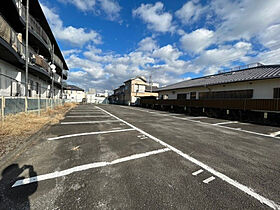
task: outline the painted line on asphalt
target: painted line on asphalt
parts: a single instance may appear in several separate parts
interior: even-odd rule
[[[270,134],[270,136],[275,137],[279,135],[280,135],[280,131],[276,131],[278,132],[274,132]]]
[[[104,131],[93,132],[81,133],[73,134],[60,136],[56,137],[48,138],[47,140],[51,141],[53,140],[57,140],[61,139],[74,137],[81,136],[93,135],[104,134],[112,133],[123,132],[132,131],[136,129],[131,128],[129,129],[114,130]]]
[[[204,181],[202,182],[207,184],[214,180],[215,178],[216,177],[212,176],[208,178],[204,180],[202,180]]]
[[[209,172],[215,176],[218,177],[229,184],[237,188],[247,194],[251,196],[262,203],[274,209],[280,209],[280,205],[269,199],[257,193],[252,189],[244,185],[222,173],[214,169],[200,161],[194,158],[189,155],[184,153],[176,148],[172,146],[157,138],[129,123],[124,120],[99,107],[95,107],[97,108],[104,111],[106,113],[119,120],[138,131],[139,132],[145,135],[164,146],[168,148],[179,155],[193,163],[199,166],[205,170]]]
[[[64,125],[68,125],[83,124],[93,124],[104,123],[119,122],[118,120],[102,120],[98,121],[89,121],[73,122],[62,122],[59,124]]]
[[[96,111],[98,109],[71,109],[71,111]]]
[[[193,176],[197,176],[198,175],[204,171],[203,169],[200,169],[192,173]]]
[[[95,109],[89,109],[79,110],[73,109],[70,111],[84,112],[94,112],[99,111],[101,110]]]
[[[161,149],[143,153],[137,154],[136,154],[118,159],[114,160],[110,162],[97,162],[78,166],[64,170],[37,176],[23,179],[16,181],[11,187],[15,187],[41,181],[45,180],[52,179],[64,176],[66,176],[75,172],[77,172],[95,168],[103,167],[113,165],[120,163],[138,159],[162,153],[169,151],[171,150],[167,148],[163,148],[165,149]]]
[[[170,117],[183,120],[192,122],[200,124],[209,125],[221,128],[237,131],[248,133],[261,136],[277,139],[280,139],[280,137],[274,136],[268,135],[270,134],[265,134],[251,131],[240,129],[242,128],[237,128],[229,127],[221,125],[217,125],[213,124],[200,121],[194,120],[191,119],[187,117],[185,118],[178,117],[174,116],[170,116]],[[147,112],[147,111],[139,109],[135,109],[135,107],[133,110],[145,112]],[[241,123],[240,122],[238,123],[243,124],[245,123]],[[126,108],[128,107],[124,107],[122,108]],[[159,115],[161,114],[157,114],[155,115]],[[249,123],[248,125],[250,125]]]
[[[220,125],[231,124],[238,123],[238,121],[227,121],[225,122],[215,123],[211,125]]]
[[[64,116],[67,118],[90,118],[105,117],[111,117],[107,115],[95,115],[97,116],[92,115],[78,116],[73,116],[69,115],[71,116]]]
[[[87,114],[102,114],[99,112],[69,112],[69,114],[74,114],[78,115]]]
[[[186,119],[194,120],[195,119],[205,119],[209,117],[201,116],[197,116],[195,117],[186,117]]]

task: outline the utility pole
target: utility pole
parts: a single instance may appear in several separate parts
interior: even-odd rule
[[[52,80],[51,93],[51,97],[53,100],[54,96],[54,73],[55,69],[54,60],[54,44],[52,47],[52,63],[51,67],[52,71]]]
[[[64,70],[62,68],[62,72],[61,83],[61,99],[63,99],[63,78]]]
[[[151,86],[150,92],[152,92],[152,75],[151,74],[149,78],[150,88]]]
[[[29,0],[27,0],[26,7],[26,40],[25,51],[26,49],[25,56],[25,68],[26,72],[25,81],[25,96],[28,97],[28,70],[29,56],[28,43],[29,27]]]

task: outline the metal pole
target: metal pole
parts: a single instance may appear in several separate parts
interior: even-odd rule
[[[2,123],[4,123],[5,113],[5,100],[4,96],[0,97],[2,98],[1,103],[2,103],[1,108],[1,115]]]
[[[53,88],[54,84],[54,80],[53,76],[54,78],[54,74],[52,71],[52,90],[51,94],[52,92],[51,101],[51,109],[53,109],[53,105],[54,95],[54,89]]]
[[[64,70],[62,70],[61,84],[61,99],[63,99],[63,76]]]
[[[29,0],[27,0],[26,7],[26,44],[25,48],[26,46],[25,59],[25,68],[26,72],[25,81],[25,96],[28,97],[28,66],[29,56],[28,45],[28,41],[29,25]]]
[[[54,73],[52,68],[52,98],[54,98]],[[54,64],[54,44],[52,47],[52,64]]]

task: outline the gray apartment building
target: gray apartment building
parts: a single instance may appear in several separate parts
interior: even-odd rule
[[[27,59],[26,56],[26,29],[26,0],[6,0],[1,4],[0,11],[0,96],[15,97],[25,96],[26,89],[25,68],[25,62],[28,58],[28,82],[27,89],[28,97],[34,97],[49,98],[51,97],[58,98],[62,97],[63,81],[67,79],[68,67],[61,52],[40,5],[38,0],[31,0],[29,6],[29,12],[28,53]]]

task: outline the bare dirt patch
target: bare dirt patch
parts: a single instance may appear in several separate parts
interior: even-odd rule
[[[46,125],[50,124],[50,125],[58,123],[59,121],[63,119],[65,114],[71,109],[77,105],[73,103],[66,103],[62,106],[58,106],[53,109],[49,109],[40,112],[40,117],[37,112],[35,113],[20,113],[6,116],[4,122],[0,122],[0,158],[16,148],[21,144],[25,142],[30,136],[37,132],[41,129]]]

